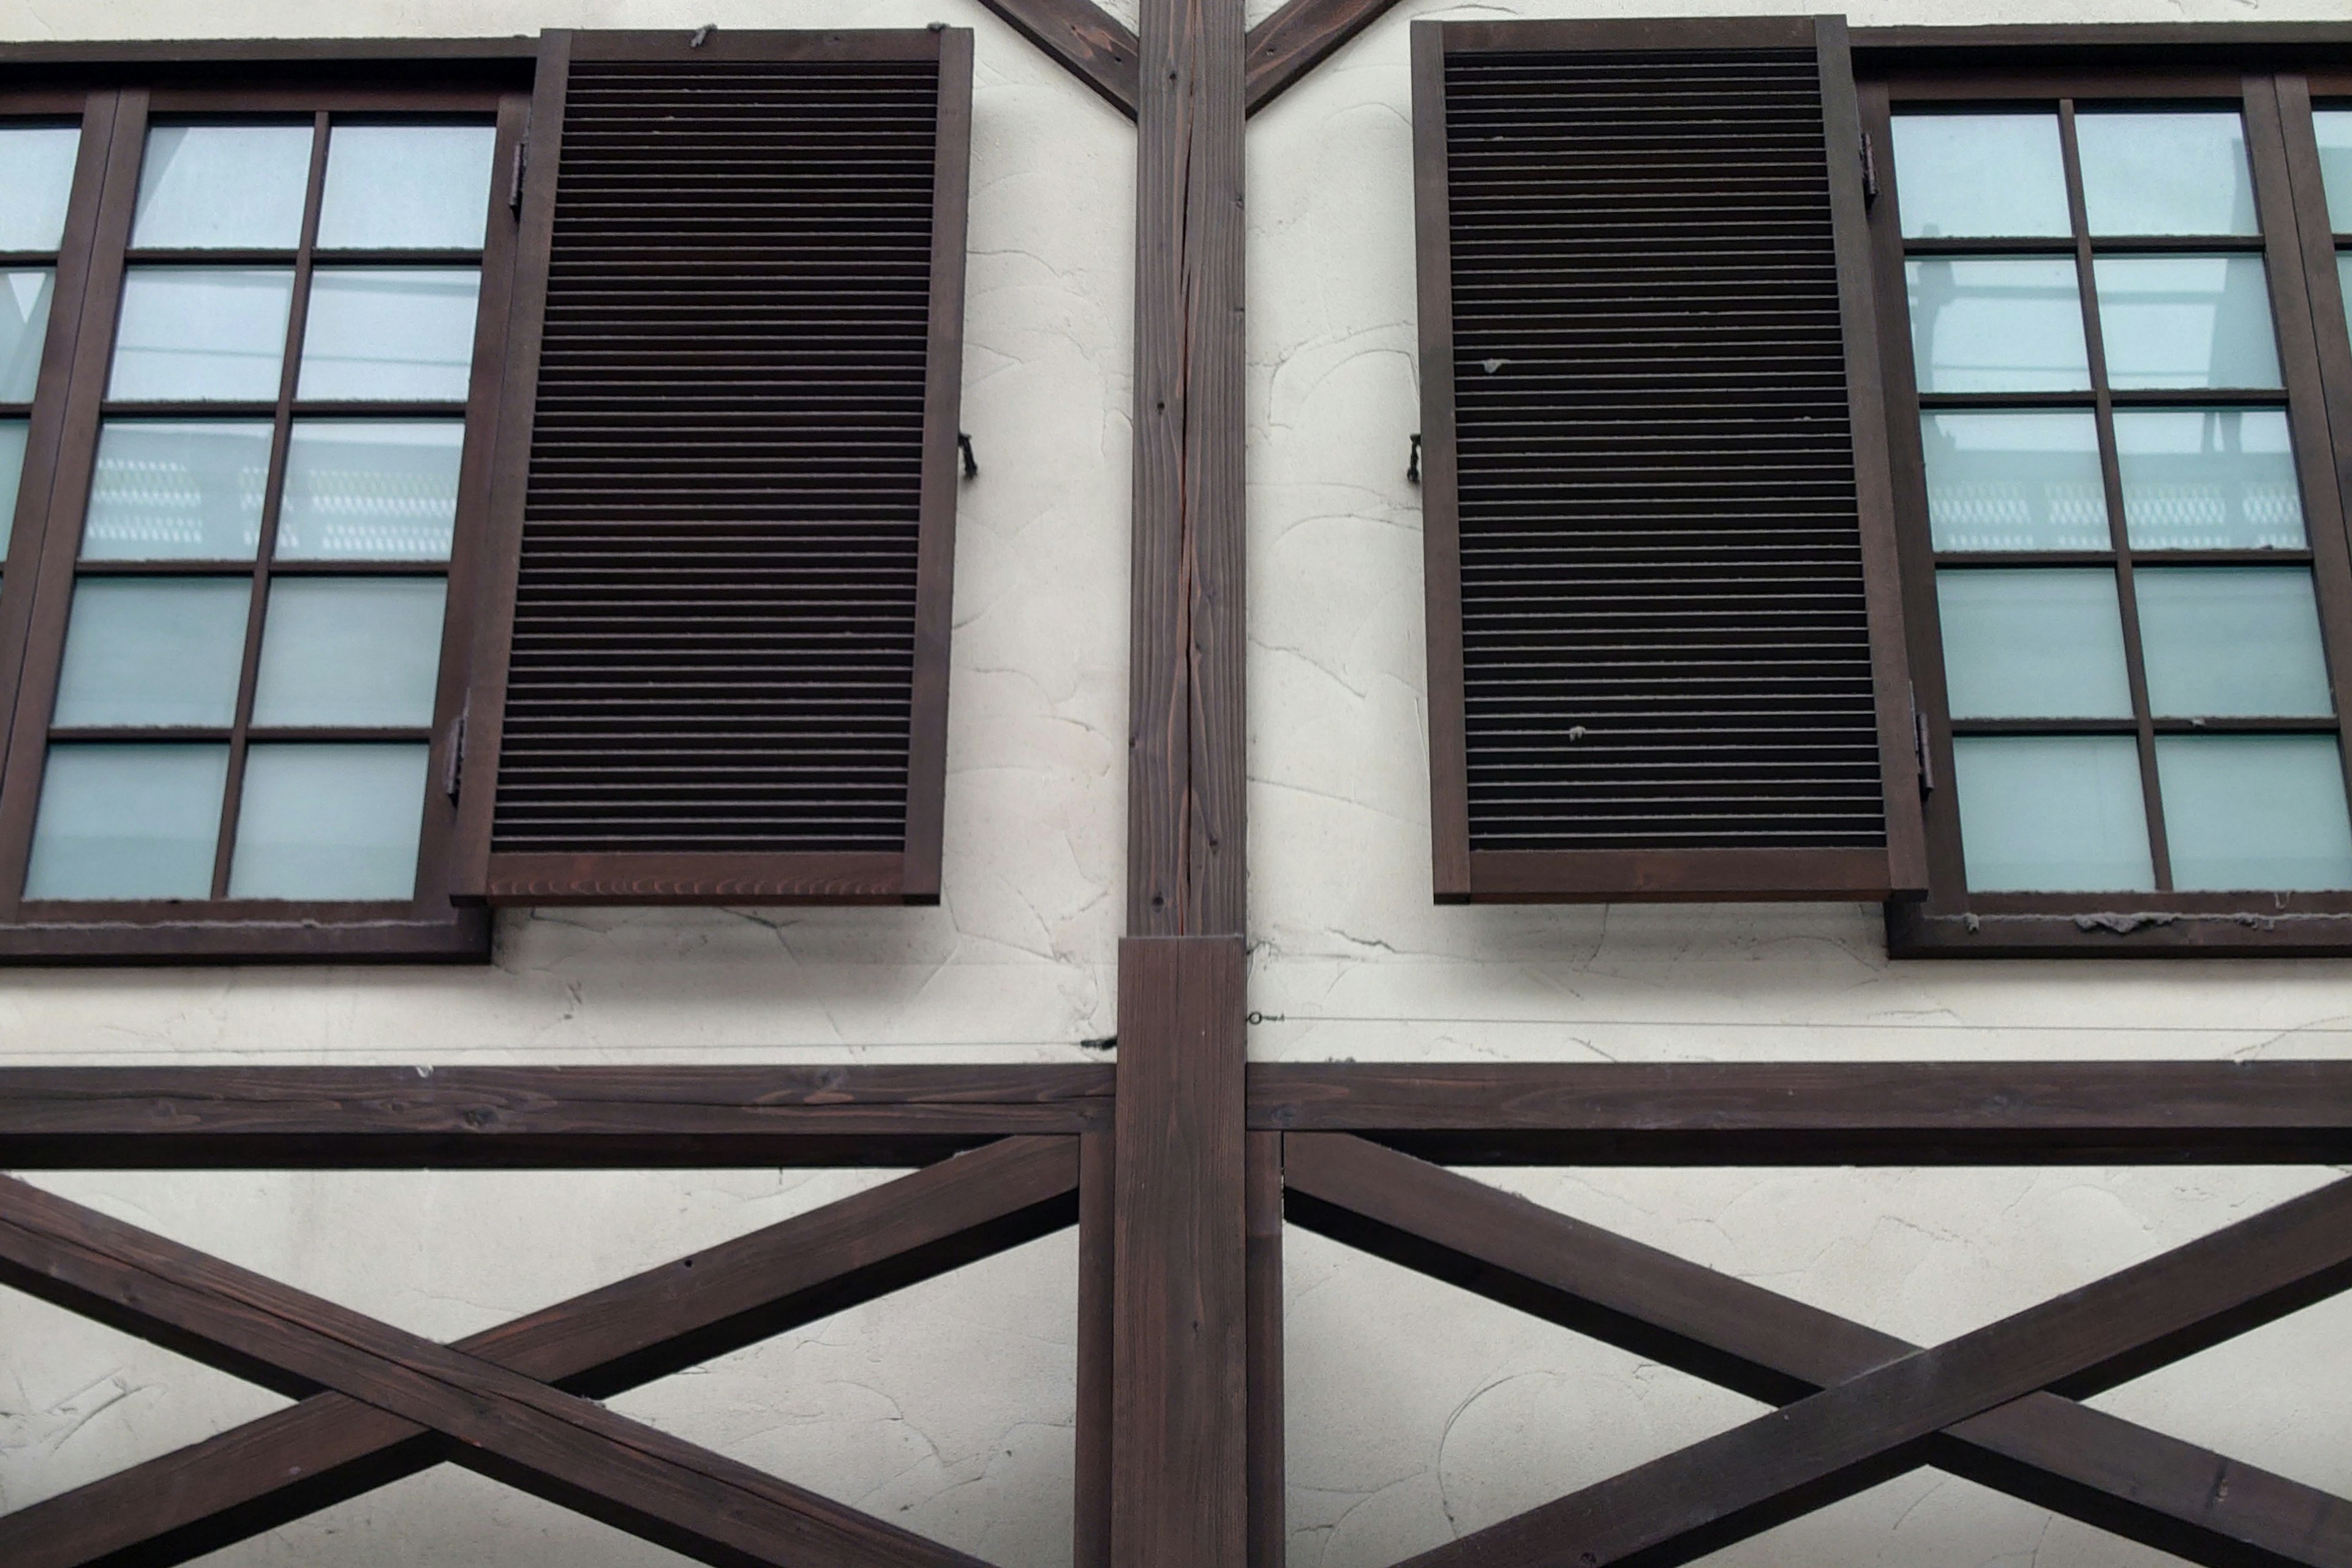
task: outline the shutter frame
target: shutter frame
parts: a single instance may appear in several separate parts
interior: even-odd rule
[[[939,900],[967,229],[972,44],[970,28],[808,31],[669,30],[656,32],[551,30],[541,35],[523,182],[504,393],[499,416],[456,837],[455,896],[492,904],[933,903]],[[583,62],[711,64],[929,60],[938,64],[917,530],[904,832],[899,850],[606,848],[554,852],[520,851],[497,844],[497,810],[515,633],[567,102],[574,67]]]
[[[1910,898],[1925,891],[1926,866],[1905,646],[1878,321],[1862,174],[1862,132],[1844,19],[1833,16],[1414,23],[1412,53],[1433,884],[1438,902]],[[1847,406],[1852,434],[1855,507],[1885,841],[1867,847],[1478,848],[1473,846],[1462,555],[1461,461],[1456,409],[1453,236],[1446,63],[1456,56],[1535,53],[1811,50],[1818,62]]]

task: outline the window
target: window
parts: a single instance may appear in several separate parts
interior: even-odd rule
[[[0,957],[481,958],[490,902],[824,901],[935,897],[961,289],[967,35],[920,34],[549,35],[538,44],[329,65],[245,60],[212,72],[116,62],[117,82],[88,95],[0,95],[0,474],[16,504],[0,595],[0,675],[15,705],[0,791]]]

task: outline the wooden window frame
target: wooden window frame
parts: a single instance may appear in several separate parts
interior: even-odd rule
[[[2313,97],[2352,99],[2352,27],[2197,26],[1856,30],[1858,92],[1881,195],[1870,215],[1910,659],[1926,752],[1927,898],[1886,903],[1889,952],[1894,957],[2145,956],[2179,955],[2324,956],[2352,954],[2352,892],[1970,893],[1962,863],[1932,545],[1927,523],[1917,394],[1902,277],[1906,246],[1897,228],[1889,116],[1899,104],[2057,106],[2060,99],[2231,103],[2242,110],[2263,233],[2246,247],[2264,257],[2280,351],[2282,391],[2258,404],[2287,409],[2303,491],[2308,551],[2281,558],[2310,563],[2316,591],[2337,717],[2295,729],[2336,731],[2349,778],[2352,772],[2352,357],[2329,234],[2309,232],[2308,215],[2326,210],[2307,110]],[[2126,550],[2116,561],[2134,691],[2143,688]],[[2107,420],[2113,400],[2100,369],[2092,391],[2071,399]],[[2158,727],[2144,716],[2132,723],[2147,769]],[[2111,455],[2104,477],[2109,510],[2121,504]],[[2076,236],[2063,246],[2082,265],[2091,243]],[[2200,404],[2250,402],[2225,393],[2203,397]]]

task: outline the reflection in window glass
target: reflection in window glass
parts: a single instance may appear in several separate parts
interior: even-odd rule
[[[2352,110],[2316,110],[2312,116],[2318,143],[2331,231],[2340,234],[2352,234]]]
[[[2130,736],[1960,736],[1954,739],[1954,761],[1966,881],[1972,889],[1998,891],[2098,891],[2152,890],[2155,884],[2137,745]]]
[[[272,125],[160,125],[149,130],[131,243],[136,248],[198,248],[294,249],[299,243],[312,142],[311,126],[301,123]]]
[[[406,900],[414,895],[428,747],[421,743],[263,743],[248,749],[228,891],[231,898],[353,900]]]
[[[179,577],[83,578],[75,588],[52,722],[59,728],[110,726],[227,726],[233,721],[251,588],[246,578]]]
[[[2344,778],[2336,737],[2316,735],[2158,736],[2156,745],[2174,886],[2192,890],[2352,889],[2352,824],[2348,824]]]
[[[408,400],[463,402],[468,390],[479,275],[477,268],[320,268],[314,273],[297,395],[306,400]]]
[[[478,249],[483,245],[496,131],[492,125],[337,125],[331,131],[317,245],[321,248]]]
[[[291,268],[132,268],[125,275],[109,395],[121,401],[276,401],[278,392],[293,277]]]
[[[278,579],[271,584],[253,710],[253,723],[264,726],[426,726],[432,721],[445,593],[442,578],[349,578],[296,577]]]
[[[21,419],[0,419],[0,563],[4,563],[13,541],[13,530],[27,437],[27,421]]]
[[[1903,235],[1906,237],[2062,237],[2071,232],[2057,116],[2043,114],[1900,115],[1891,124],[1899,182]]]
[[[60,246],[79,145],[79,129],[71,126],[13,126],[0,129],[0,251],[56,251]]]
[[[2074,261],[2063,258],[1911,258],[1905,265],[1919,391],[1927,392],[2042,391],[2088,390],[2090,382]]]
[[[27,899],[205,899],[210,894],[228,757],[226,744],[54,743],[47,752],[25,893]]]
[[[2260,232],[2242,120],[2238,112],[2083,113],[2076,120],[2087,222],[2094,236],[2253,235]]]
[[[1952,718],[2128,718],[2132,710],[2114,574],[2105,567],[1938,571],[1936,577]]]
[[[81,548],[83,560],[251,559],[257,552],[268,480],[272,426],[262,420],[180,421],[114,419],[101,426]]]
[[[2111,543],[2095,416],[2087,411],[1937,412],[1922,415],[1922,432],[1929,518],[1935,548],[1941,551],[2105,550]]]
[[[2157,717],[2326,716],[2333,711],[2311,574],[2305,567],[2142,567],[2134,575],[2150,708]]]
[[[2305,542],[2299,489],[2284,409],[2118,409],[2115,426],[2128,541],[2135,550],[2200,549],[2294,549]]]
[[[458,419],[437,420],[301,420],[292,424],[276,554],[284,560],[446,560],[451,552],[465,426]]]
[[[5,285],[5,295],[0,295],[0,402],[29,403],[37,388],[51,305],[54,274],[50,268],[16,268],[0,273],[0,285]]]
[[[2263,259],[2252,255],[2100,256],[2093,263],[2110,384],[2118,389],[2276,387],[2282,384]]]

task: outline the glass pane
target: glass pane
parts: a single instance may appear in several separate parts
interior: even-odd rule
[[[2156,747],[2174,886],[2191,890],[2352,889],[2352,835],[2337,746],[2334,736],[2159,736]]]
[[[2253,235],[2260,232],[2241,115],[2234,111],[2215,112],[2084,113],[2076,120],[2087,219],[2092,235]]]
[[[2090,386],[2074,261],[2062,258],[1914,258],[1905,264],[1919,391],[1927,392],[2040,391],[2084,390]]]
[[[83,560],[252,559],[257,548],[273,428],[267,420],[206,421],[108,420],[101,426],[81,549]]]
[[[54,127],[18,126],[0,129],[0,251],[55,251],[60,244],[79,144],[79,128],[70,126]]]
[[[2115,422],[2128,539],[2134,550],[2301,548],[2305,540],[2288,423],[2284,410],[2270,409],[2117,410]]]
[[[475,268],[321,268],[314,273],[298,394],[303,399],[427,400],[462,402],[468,390],[479,273]]]
[[[149,131],[131,245],[134,247],[293,249],[299,247],[313,135],[310,124],[240,125],[155,126]]]
[[[1905,237],[1962,237],[2068,235],[2071,231],[2057,116],[2051,114],[1898,115],[1891,122]]]
[[[2095,259],[2095,279],[2110,384],[2118,389],[2216,387],[2278,387],[2281,382],[2263,259],[2250,256],[2100,257]]]
[[[25,893],[28,899],[205,899],[210,894],[228,755],[226,744],[58,744],[48,747]]]
[[[357,559],[448,559],[454,529],[465,425],[457,419],[396,421],[299,421],[293,424],[275,553],[281,560]]]
[[[0,562],[4,562],[13,540],[13,528],[27,437],[27,421],[21,419],[0,420]]]
[[[35,396],[52,300],[54,275],[50,268],[10,270],[0,274],[5,284],[5,300],[0,301],[0,402],[29,403]]]
[[[228,726],[233,719],[252,584],[243,578],[84,578],[76,586],[52,723],[59,727],[162,725]]]
[[[2352,233],[2352,110],[2315,110],[2312,118],[2318,142],[2331,230],[2337,233]]]
[[[320,248],[402,248],[478,249],[483,247],[496,131],[489,125],[337,125],[331,131],[318,242]]]
[[[1967,883],[1972,889],[2010,891],[2151,890],[2154,885],[2137,743],[2127,736],[1962,736],[1954,739],[1954,762]]]
[[[432,722],[445,594],[443,578],[279,578],[271,584],[252,719],[257,725],[426,726]]]
[[[2134,577],[2151,712],[2158,717],[2327,715],[2333,711],[2311,574],[2304,567],[2143,567]]]
[[[278,397],[293,277],[288,268],[131,268],[125,276],[109,396],[128,401],[226,400],[272,402]]]
[[[2095,567],[1940,571],[1937,584],[1950,714],[1954,719],[2129,717],[2132,712],[2114,573]]]
[[[1944,551],[2106,550],[2111,544],[2095,416],[2090,411],[2016,413],[1929,413],[1921,416],[1927,499],[1934,548]]]
[[[414,895],[427,756],[425,744],[312,744],[256,743],[247,753],[229,889],[231,898],[407,900]]]

